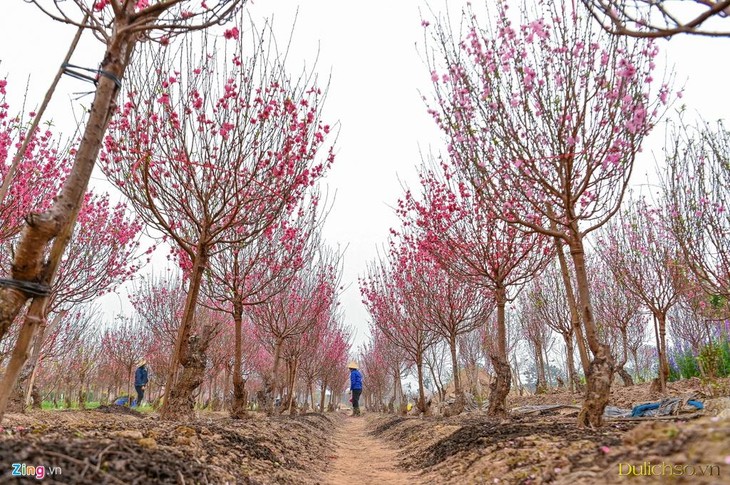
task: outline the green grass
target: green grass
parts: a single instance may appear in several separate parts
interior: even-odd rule
[[[42,406],[42,410],[65,410],[69,409],[74,410],[80,410],[78,402],[73,402],[70,408],[66,408],[65,403],[59,402],[59,407],[54,407],[52,401],[43,401]],[[141,406],[133,408],[138,411],[144,413],[149,413],[154,411],[153,407],[147,403]],[[85,408],[86,409],[93,409],[97,408],[102,404],[98,401],[91,402],[87,402]]]

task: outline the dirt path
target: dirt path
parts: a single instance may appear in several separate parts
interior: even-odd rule
[[[332,460],[331,468],[325,477],[325,483],[332,485],[360,483],[365,484],[412,485],[420,482],[414,475],[402,470],[397,467],[397,449],[389,447],[386,443],[368,434],[366,427],[367,417],[353,418],[348,416],[344,418],[339,426],[335,435],[336,455]]]

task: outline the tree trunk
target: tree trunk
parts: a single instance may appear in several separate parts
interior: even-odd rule
[[[309,409],[310,413],[315,411],[315,406],[314,401],[315,403],[314,394],[314,387],[313,382],[311,379],[308,383],[309,395],[310,401],[310,405],[311,409]]]
[[[79,409],[82,410],[86,409],[86,394],[84,386],[84,379],[85,379],[82,375],[81,384],[78,393]]]
[[[624,324],[621,328],[622,342],[622,360],[616,365],[617,371],[623,381],[625,387],[629,387],[634,385],[634,382],[631,376],[624,368],[628,360],[628,339],[626,327]]]
[[[490,356],[495,373],[495,378],[490,384],[490,392],[488,412],[488,416],[506,416],[507,412],[506,399],[509,393],[511,382],[511,375],[506,350],[507,345],[505,313],[505,307],[507,299],[505,288],[498,284],[495,293],[497,308],[497,349],[491,349]]]
[[[199,388],[203,382],[206,364],[206,353],[210,340],[209,335],[200,336],[194,335],[189,337],[182,363],[183,367],[178,383],[170,393],[169,405],[165,414],[161,414],[160,418],[175,420],[193,419],[195,406],[195,390]]]
[[[38,366],[41,359],[41,353],[46,335],[51,333],[58,325],[67,313],[67,310],[62,310],[55,315],[53,320],[49,325],[45,319],[39,328],[38,333],[34,341],[32,353],[30,360],[28,364],[31,370],[30,377],[25,393],[25,401],[26,407],[31,404],[31,400],[33,395],[35,380],[38,370]],[[39,402],[38,408],[41,407]],[[34,403],[34,408],[36,407]]]
[[[519,368],[517,360],[515,356],[514,362],[514,366],[510,368],[511,370],[511,377],[516,388],[517,388],[519,396],[523,396],[523,386],[521,382]],[[491,389],[491,380],[489,388]]]
[[[234,302],[233,315],[235,331],[235,342],[233,372],[233,398],[230,411],[230,416],[235,419],[239,419],[246,416],[245,394],[245,385],[242,374],[242,322],[243,306],[241,301],[237,298]]]
[[[611,382],[613,378],[614,362],[609,347],[599,341],[593,316],[589,290],[589,285],[585,263],[585,258],[582,240],[577,236],[579,232],[575,229],[576,239],[571,248],[579,295],[580,304],[587,343],[593,355],[593,359],[586,374],[586,395],[583,407],[578,417],[579,425],[585,426],[598,427],[603,424],[603,413],[609,399]]]
[[[539,341],[533,340],[533,344],[535,349],[535,360],[537,379],[535,391],[536,394],[543,394],[547,392],[547,386],[545,370],[545,364],[543,356],[541,343]]]
[[[324,413],[325,411],[325,401],[326,397],[327,381],[323,379],[320,389],[321,394],[320,397],[319,412]]]
[[[665,394],[666,392],[666,387],[669,375],[669,367],[666,348],[666,313],[654,310],[653,314],[655,329],[657,333],[658,367],[658,376],[660,388],[660,393]]]
[[[27,407],[25,399],[25,390],[32,374],[32,371],[28,365],[26,365],[21,372],[8,400],[6,411],[12,413],[25,413],[26,407]]]
[[[38,410],[42,409],[42,397],[39,391],[38,390],[37,386],[33,386],[31,392],[32,404],[32,408],[34,409],[38,409]]]
[[[283,339],[277,338],[274,351],[273,362],[272,376],[268,383],[265,383],[265,400],[266,398],[265,409],[267,414],[271,415],[274,413],[275,395],[274,395],[278,386],[278,370],[280,365],[281,355],[281,351],[283,343]]]
[[[44,315],[47,298],[35,298],[32,302],[22,325],[8,364],[7,364],[3,378],[0,382],[0,421],[1,423],[9,401],[15,389],[19,375],[28,357],[29,348],[37,328],[42,324],[42,320],[37,315]],[[24,404],[22,390],[21,391],[21,404]]]
[[[170,408],[172,400],[170,395],[177,384],[176,380],[179,366],[185,359],[189,359],[191,354],[187,346],[190,339],[190,334],[194,320],[195,312],[203,274],[207,263],[207,248],[204,241],[206,237],[204,229],[201,234],[201,240],[198,244],[194,258],[187,295],[180,326],[178,330],[175,349],[171,358],[166,382],[164,399],[160,414],[163,419],[167,419],[169,413],[170,417],[178,412]],[[189,380],[187,386],[194,381]]]
[[[421,354],[419,354],[416,360],[418,384],[419,399],[417,405],[419,410],[426,415],[428,410],[426,404],[424,388],[423,367],[423,359]]]
[[[462,387],[458,363],[457,356],[456,339],[456,335],[452,333],[450,336],[449,341],[450,352],[454,377],[455,399],[456,399],[454,404],[449,411],[450,416],[457,415],[464,411],[465,403],[465,399],[464,392]]]
[[[568,368],[568,372],[569,388],[570,392],[575,392],[578,383],[575,368],[573,348],[572,341],[572,333],[565,332],[561,332],[566,348],[566,364]]]
[[[549,389],[553,380],[552,370],[551,370],[549,357],[547,352],[547,348],[543,345],[542,347],[543,351],[543,365],[545,369],[546,383],[547,388]]]
[[[289,400],[287,408],[291,416],[292,415],[296,415],[297,411],[295,404],[294,406],[295,391],[296,379],[298,371],[298,359],[294,358],[291,365],[292,367],[290,373],[290,380],[289,384],[290,388],[290,393]]]
[[[625,370],[623,366],[619,366],[621,367],[618,367],[617,372],[622,379],[623,382],[625,387],[629,387],[634,385],[634,382],[632,376]]]
[[[632,351],[631,352],[634,364],[635,377],[636,381],[642,382],[643,381],[642,377],[639,372],[639,370],[638,349],[632,349]]]
[[[571,316],[571,326],[575,334],[580,359],[584,374],[587,374],[590,362],[582,327],[581,322],[580,314],[572,283],[568,266],[563,249],[564,243],[560,238],[555,238],[555,242],[557,249],[557,255],[561,270],[561,274],[566,293],[569,308]],[[555,230],[556,226],[555,222],[551,220],[551,229]]]

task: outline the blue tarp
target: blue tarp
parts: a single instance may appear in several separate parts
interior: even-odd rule
[[[115,405],[122,406],[127,406],[129,401],[129,397],[125,396],[124,396],[117,398],[114,402]],[[134,407],[136,406],[136,399],[133,399],[132,402],[131,406]]]
[[[675,410],[678,410],[678,406],[682,404],[683,400],[676,398],[673,398],[651,403],[646,403],[635,406],[632,410],[631,417],[639,417],[676,414]],[[704,407],[701,401],[694,400],[687,400],[686,403],[701,411]]]

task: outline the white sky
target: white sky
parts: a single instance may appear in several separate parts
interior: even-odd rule
[[[440,134],[426,112],[418,91],[430,92],[430,76],[419,54],[423,38],[419,9],[426,10],[424,0],[373,0],[366,2],[335,0],[256,0],[246,8],[253,20],[274,16],[274,28],[280,41],[286,40],[299,5],[290,58],[293,68],[312,63],[319,49],[318,71],[325,77],[331,73],[331,83],[325,110],[327,122],[341,122],[336,161],[326,180],[330,193],[336,192],[336,201],[325,228],[326,239],[333,245],[348,246],[343,283],[349,286],[342,298],[348,324],[356,330],[356,345],[365,341],[367,330],[367,314],[360,302],[357,279],[386,240],[389,228],[398,224],[391,207],[402,193],[401,180],[413,185],[421,150],[440,149]],[[8,77],[13,111],[19,110],[24,86],[30,75],[28,110],[38,105],[67,49],[76,28],[55,23],[21,0],[4,0],[0,14],[0,77]],[[691,112],[698,112],[709,121],[730,116],[730,96],[728,92],[730,39],[706,39],[678,37],[669,41],[658,41],[669,63],[675,65],[679,85],[685,84],[683,102]],[[91,91],[93,86],[64,76],[45,119],[53,118],[58,130],[69,135],[74,128],[71,107],[91,103],[90,95],[75,101],[73,93]],[[99,42],[87,34],[71,62],[88,68],[98,66],[103,50]],[[663,129],[657,129],[647,144],[641,165],[637,169],[637,180],[645,179],[641,174],[654,171],[652,152],[659,158],[664,136]],[[451,0],[448,5],[452,12],[457,12],[465,1]],[[430,3],[436,11],[446,0],[435,0]],[[99,185],[99,177],[95,176],[91,185]]]

